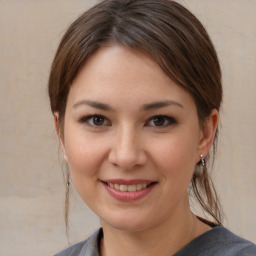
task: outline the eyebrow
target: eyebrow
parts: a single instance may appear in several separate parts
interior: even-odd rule
[[[171,100],[167,100],[165,101],[161,101],[153,102],[148,104],[144,104],[142,108],[142,109],[146,111],[149,110],[161,108],[174,105],[175,106],[177,106],[183,108],[183,105],[178,102]],[[113,111],[113,108],[110,106],[106,104],[100,102],[88,100],[81,100],[79,101],[73,105],[73,108],[77,108],[82,105],[86,105],[102,110],[109,111]]]
[[[113,110],[109,105],[95,101],[86,100],[82,100],[80,101],[79,101],[73,105],[73,108],[76,108],[82,105],[88,105],[94,108],[95,108],[108,111],[111,110]]]
[[[149,110],[161,108],[174,105],[179,107],[184,108],[184,106],[178,102],[171,100],[168,100],[164,101],[160,101],[147,104],[144,104],[143,107],[144,110]]]

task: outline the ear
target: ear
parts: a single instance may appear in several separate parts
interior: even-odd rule
[[[198,146],[198,157],[197,162],[201,161],[199,156],[202,154],[205,156],[207,155],[213,143],[218,124],[219,118],[219,113],[217,109],[213,109],[211,112],[211,113],[207,119],[206,120],[202,129],[202,130]]]
[[[59,113],[57,112],[55,112],[54,115],[55,128],[57,135],[59,139],[59,142],[63,151],[64,156],[63,156],[66,162],[68,162],[68,158],[66,154],[64,143],[64,133],[62,136],[61,131],[59,125]]]

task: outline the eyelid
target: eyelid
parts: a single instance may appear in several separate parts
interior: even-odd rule
[[[176,119],[170,116],[164,115],[158,114],[160,115],[155,115],[149,118],[146,123],[148,124],[151,120],[152,122],[154,118],[159,118],[157,117],[163,118],[168,121],[168,123],[162,126],[153,125],[149,125],[149,126],[158,128],[162,129],[160,128],[165,128],[178,123]]]
[[[87,115],[79,119],[79,122],[93,128],[101,128],[106,126],[110,126],[111,124],[109,119],[104,116],[100,114],[89,114],[91,115]],[[93,119],[91,118],[96,118],[94,117],[99,117],[104,119],[104,122],[107,122],[107,124],[103,124],[98,126],[93,124],[90,124],[89,121]]]
[[[85,125],[96,129],[101,128],[112,125],[110,120],[103,115],[101,114],[89,114],[79,119],[79,122]],[[166,115],[158,114],[159,115],[155,115],[147,119],[145,126],[153,127],[155,128],[162,129],[178,123],[176,119],[170,116]],[[89,122],[94,118],[96,117],[102,118],[104,119],[104,123],[101,125],[97,125]],[[165,121],[163,125],[155,125],[149,124],[156,118],[161,118],[166,119],[163,121]]]

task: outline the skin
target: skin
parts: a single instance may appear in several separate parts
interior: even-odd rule
[[[172,255],[196,237],[209,230],[208,226],[200,222],[191,212],[189,206],[187,191],[195,166],[200,160],[200,154],[206,155],[212,144],[218,120],[218,112],[214,109],[206,121],[203,130],[199,124],[196,107],[193,99],[190,94],[170,80],[154,61],[141,53],[118,46],[112,45],[100,49],[89,59],[72,84],[67,101],[64,126],[64,137],[60,138],[66,160],[69,164],[72,181],[78,192],[86,204],[99,216],[104,232],[104,238],[101,244],[101,255]],[[138,179],[154,181],[155,185],[148,194],[141,199],[129,202],[124,202],[112,197],[107,191],[102,182],[108,179],[122,179],[127,181]],[[100,119],[87,118],[92,115],[101,115]],[[58,134],[58,114],[55,114],[55,120]],[[152,104],[157,102],[162,104]]]

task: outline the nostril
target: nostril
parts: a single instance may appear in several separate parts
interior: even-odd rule
[[[124,169],[128,169],[126,170],[132,169],[137,166],[144,165],[146,161],[146,156],[143,154],[145,154],[143,151],[139,150],[115,149],[117,150],[112,150],[109,154],[108,158],[110,163],[114,165],[114,166],[118,166]]]

